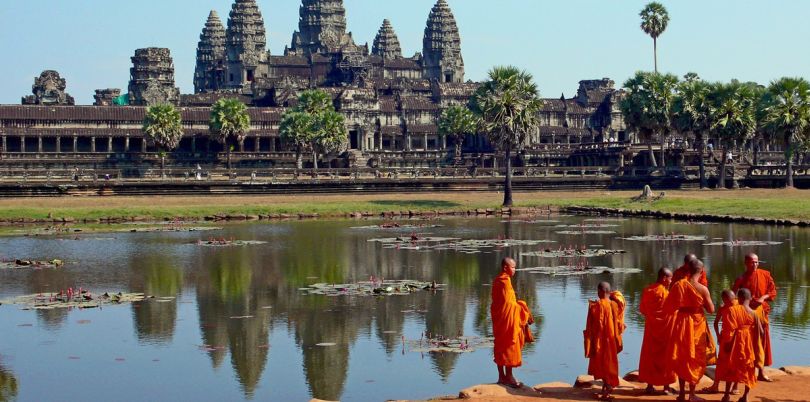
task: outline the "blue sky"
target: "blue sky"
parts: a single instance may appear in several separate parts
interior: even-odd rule
[[[93,89],[112,87],[126,89],[131,57],[136,48],[154,46],[170,48],[175,62],[177,83],[183,93],[191,93],[197,39],[211,8],[217,10],[225,22],[232,0],[149,0],[127,1],[91,0],[1,0],[0,5],[0,52],[4,62],[0,64],[0,104],[19,104],[21,96],[30,94],[33,78],[46,69],[57,69],[68,81],[68,91],[81,104],[92,103]],[[579,80],[608,77],[620,84],[637,70],[652,70],[652,41],[639,28],[638,13],[647,1],[625,0],[448,0],[459,24],[468,79],[481,80],[493,65],[513,64],[533,73],[544,97],[572,96]],[[681,75],[693,70],[708,80],[742,79],[765,83],[782,76],[810,76],[810,53],[807,42],[810,38],[810,0],[663,0],[671,15],[670,27],[659,39],[659,69]],[[435,0],[345,0],[349,27],[358,43],[371,42],[383,19],[390,18],[407,56],[421,50],[421,40],[427,16]],[[257,0],[264,17],[272,54],[281,54],[297,25],[299,0]]]

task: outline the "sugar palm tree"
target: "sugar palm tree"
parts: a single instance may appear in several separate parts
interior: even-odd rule
[[[773,132],[777,134],[782,138],[785,150],[786,172],[785,187],[793,187],[794,183],[793,176],[793,159],[800,145],[810,139],[810,83],[802,78],[782,78],[770,84],[767,90],[764,103],[764,123]]]
[[[507,67],[495,67],[488,73],[488,80],[481,85],[474,95],[471,101],[471,108],[477,116],[480,131],[486,134],[494,147],[505,154],[506,172],[503,206],[512,206],[512,152],[521,150],[529,134],[539,127],[538,113],[542,104],[537,86],[534,82],[532,75],[515,67]]]
[[[233,144],[241,144],[244,140],[245,136],[250,129],[250,118],[245,105],[235,98],[219,99],[212,107],[209,125],[209,130],[213,138],[225,146],[227,154],[227,161],[228,169],[231,169],[231,151]]]
[[[311,146],[313,153],[314,169],[318,170],[318,152],[326,153],[335,152],[344,148],[348,140],[348,134],[345,125],[345,117],[331,108],[331,110],[326,110],[316,116],[315,125],[316,129],[312,141]]]
[[[302,169],[301,154],[306,151],[312,153],[314,170],[318,170],[318,152],[327,153],[337,151],[343,148],[348,140],[348,134],[346,129],[344,116],[336,112],[330,96],[323,90],[309,90],[303,92],[299,97],[297,105],[288,111],[282,120],[283,138],[295,147],[297,155],[297,168]]]
[[[620,104],[626,125],[637,132],[643,141],[647,143],[652,168],[657,166],[652,146],[653,139],[657,136],[661,139],[661,165],[665,167],[664,152],[664,144],[671,129],[672,106],[675,98],[675,89],[678,84],[678,78],[671,74],[663,74],[643,72],[638,72],[624,84],[626,95]]]
[[[712,133],[720,139],[723,148],[720,171],[720,188],[725,188],[727,174],[726,169],[728,160],[726,156],[730,148],[736,143],[743,143],[752,138],[756,131],[757,124],[756,119],[756,94],[752,85],[741,83],[735,80],[726,84],[720,83],[712,84],[708,95],[710,128]]]
[[[705,163],[705,137],[711,127],[709,119],[710,110],[707,98],[710,88],[707,83],[698,79],[692,79],[688,79],[679,84],[673,105],[672,118],[673,127],[678,131],[685,134],[690,133],[694,136],[699,152],[699,166],[700,188],[706,188]]]
[[[476,129],[476,124],[475,115],[471,112],[469,108],[460,106],[451,106],[442,113],[438,126],[440,135],[445,136],[452,136],[454,140],[455,150],[454,156],[457,161],[461,159],[461,150],[464,139],[466,135],[475,133]]]
[[[290,110],[283,115],[279,130],[280,138],[285,142],[292,145],[296,155],[296,169],[303,169],[302,154],[309,149],[311,142],[310,137],[313,131],[313,119],[311,115],[307,113],[294,110]]]
[[[653,39],[654,45],[654,60],[655,72],[658,73],[657,62],[657,39],[667,28],[669,21],[669,16],[665,7],[661,4],[657,2],[651,2],[644,7],[639,15],[641,18],[641,29]]]
[[[172,104],[161,104],[148,107],[143,123],[143,131],[147,140],[156,147],[161,158],[161,176],[165,167],[165,155],[167,151],[171,151],[177,148],[184,132],[182,126],[182,119],[181,114]]]

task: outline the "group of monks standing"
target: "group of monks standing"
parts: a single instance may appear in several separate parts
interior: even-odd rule
[[[733,288],[722,291],[722,304],[717,311],[710,295],[704,263],[692,254],[686,255],[683,266],[674,271],[661,267],[656,282],[642,291],[640,311],[646,320],[638,373],[639,381],[648,384],[645,393],[656,394],[655,386],[663,386],[662,394],[675,393],[669,386],[677,382],[679,386],[677,401],[683,401],[693,401],[701,401],[696,395],[696,386],[704,376],[707,366],[716,365],[715,383],[703,392],[718,393],[720,381],[725,382],[723,401],[729,401],[731,393],[741,384],[745,387],[740,402],[747,402],[750,389],[759,381],[770,381],[762,369],[773,364],[769,326],[770,303],[776,296],[775,284],[770,272],[759,269],[759,257],[750,252],[745,257],[746,270],[734,283]],[[598,300],[589,302],[584,338],[585,355],[589,360],[588,373],[603,383],[602,390],[594,396],[601,400],[612,400],[612,390],[619,385],[618,355],[623,349],[625,298],[619,291],[612,291],[609,283],[601,282],[597,288]],[[526,303],[517,299],[510,281],[516,270],[515,260],[506,257],[502,262],[500,274],[493,280],[491,313],[495,340],[494,358],[499,374],[498,383],[513,387],[523,387],[513,376],[512,369],[522,364],[522,347],[533,340],[529,327],[534,321]],[[715,325],[716,343],[705,315],[716,313]]]

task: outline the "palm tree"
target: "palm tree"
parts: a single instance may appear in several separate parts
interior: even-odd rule
[[[440,135],[453,137],[455,146],[455,160],[458,161],[461,157],[461,150],[464,139],[467,134],[474,134],[476,130],[476,125],[475,116],[467,107],[455,106],[451,106],[442,113],[438,126]]]
[[[303,169],[302,153],[307,150],[311,142],[309,137],[313,131],[313,119],[311,115],[307,113],[298,111],[291,109],[283,115],[279,128],[280,138],[285,142],[292,145],[296,154],[296,169]]]
[[[700,188],[706,188],[705,163],[704,155],[705,153],[705,137],[711,127],[709,119],[710,110],[707,100],[707,96],[709,92],[709,85],[698,78],[692,79],[688,79],[680,83],[678,87],[676,96],[673,105],[673,115],[672,119],[673,127],[678,131],[685,134],[690,133],[694,135],[695,141],[699,151],[699,166]]]
[[[495,67],[488,73],[489,79],[481,85],[474,95],[471,101],[471,108],[477,116],[479,126],[482,132],[486,133],[490,141],[496,149],[505,153],[506,171],[503,206],[512,206],[512,164],[511,160],[512,152],[519,150],[524,146],[528,135],[539,127],[538,112],[542,105],[537,86],[533,81],[532,75],[515,67]]]
[[[143,123],[143,131],[147,140],[152,143],[156,147],[161,158],[161,177],[164,173],[166,151],[171,151],[177,148],[184,133],[182,126],[182,117],[180,112],[171,104],[158,104],[148,108]]]
[[[657,64],[657,39],[667,28],[669,21],[669,16],[665,7],[661,4],[657,2],[651,2],[645,6],[639,15],[641,18],[641,29],[653,39],[654,43],[654,60],[655,72],[658,73]]]
[[[317,125],[317,129],[312,143],[313,153],[314,169],[318,170],[317,159],[317,152],[329,153],[338,151],[344,148],[348,140],[348,133],[345,126],[345,117],[333,109],[327,110],[319,115],[316,121]]]
[[[718,83],[712,84],[708,95],[710,128],[713,134],[719,138],[723,149],[721,161],[719,188],[726,188],[726,167],[728,160],[727,156],[729,149],[737,143],[743,143],[753,137],[757,127],[756,116],[756,94],[752,85],[741,83],[735,80],[727,84]]]
[[[793,159],[799,146],[810,138],[810,83],[802,78],[789,78],[785,77],[773,82],[768,88],[764,103],[764,124],[774,132],[782,137],[785,150],[786,172],[785,186],[789,188],[794,186],[793,173]]]
[[[661,140],[661,165],[665,167],[664,152],[664,144],[671,129],[672,106],[675,96],[675,89],[678,84],[678,78],[671,74],[663,74],[643,72],[638,72],[624,84],[626,95],[620,104],[626,125],[637,132],[643,141],[647,143],[652,167],[657,167],[656,161],[652,146],[653,139],[657,134]]]
[[[234,98],[219,99],[212,107],[209,125],[209,130],[213,138],[224,145],[227,152],[227,159],[228,169],[231,169],[231,155],[232,143],[241,144],[246,134],[250,129],[250,119],[246,105]]]

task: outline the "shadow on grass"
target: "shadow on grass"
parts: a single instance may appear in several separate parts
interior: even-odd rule
[[[459,203],[447,201],[423,200],[378,200],[376,201],[370,201],[371,204],[388,207],[409,208],[436,209],[460,207],[462,205]]]

